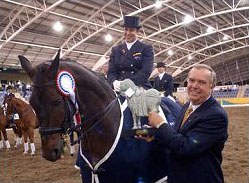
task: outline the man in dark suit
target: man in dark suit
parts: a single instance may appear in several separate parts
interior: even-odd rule
[[[108,82],[113,86],[114,90],[119,91],[120,89],[120,82],[123,80],[128,78],[132,80],[136,85],[147,89],[152,87],[149,81],[149,77],[151,73],[153,68],[154,52],[152,46],[146,44],[139,41],[137,37],[140,28],[139,21],[139,17],[133,16],[124,16],[124,42],[121,44],[112,48],[109,63],[107,78]]]
[[[228,137],[227,129],[228,123],[227,114],[216,100],[212,96],[212,92],[216,79],[216,75],[212,68],[204,64],[198,64],[191,69],[188,75],[187,93],[189,97],[190,101],[183,106],[181,113],[174,129],[164,122],[162,118],[156,113],[150,113],[149,117],[150,125],[158,128],[155,134],[155,139],[164,146],[170,148],[170,159],[169,168],[168,183],[223,183],[224,181],[221,165],[222,161],[222,151],[224,147],[224,144]],[[188,112],[188,117],[184,114]]]
[[[157,65],[158,72],[159,74],[154,80],[154,84],[153,88],[157,89],[158,91],[163,92],[165,97],[169,96],[173,96],[173,77],[165,72],[166,68],[165,64],[162,62],[158,62]]]

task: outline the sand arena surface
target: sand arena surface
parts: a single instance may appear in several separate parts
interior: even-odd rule
[[[0,150],[0,183],[53,183],[77,183],[81,182],[79,171],[74,168],[74,164],[76,157],[70,157],[69,152],[66,153],[64,158],[56,162],[51,162],[47,161],[41,157],[41,151],[40,138],[37,130],[36,129],[35,138],[37,154],[33,157],[29,156],[23,156],[23,146],[19,149],[14,149],[13,145],[14,141],[14,136],[12,131],[8,131],[10,142],[12,146],[10,151]],[[232,108],[225,108],[229,116],[229,138],[225,146],[223,153],[223,164],[222,166],[226,183],[249,183],[249,111],[249,107],[234,107]]]

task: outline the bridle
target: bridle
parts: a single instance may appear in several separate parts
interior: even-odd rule
[[[73,117],[75,110],[73,106],[72,108],[72,102],[70,102],[68,98],[62,96],[65,103],[66,103],[65,108],[66,113],[65,114],[63,125],[58,127],[41,127],[39,128],[39,132],[42,136],[46,136],[51,135],[56,133],[65,134],[63,135],[69,134],[75,131],[77,131],[80,127],[83,133],[79,136],[77,141],[73,142],[74,144],[79,142],[84,136],[84,134],[86,134],[93,130],[112,110],[118,102],[118,98],[116,97],[104,108],[94,115],[89,117],[87,116],[83,116],[82,123],[78,125],[74,126],[72,124]],[[38,88],[55,86],[55,83],[52,81],[40,85],[38,84],[32,84],[32,87]],[[90,121],[95,121],[95,123],[91,123],[94,125],[91,125],[87,128],[83,128],[83,124],[85,124]],[[102,116],[96,121],[94,120],[100,116]]]
[[[56,133],[65,134],[67,133],[67,130],[70,126],[70,121],[73,119],[69,119],[73,116],[73,112],[74,110],[69,101],[68,98],[64,97],[63,98],[65,105],[65,113],[64,120],[62,126],[54,127],[46,127],[40,126],[39,128],[39,132],[41,136],[46,136],[51,135]],[[55,82],[51,81],[41,84],[37,84],[37,83],[32,84],[32,87],[37,88],[41,88],[55,86]],[[40,121],[40,125],[41,123],[43,121]]]

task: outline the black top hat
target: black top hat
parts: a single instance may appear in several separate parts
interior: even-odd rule
[[[132,28],[139,28],[142,26],[139,25],[139,21],[140,23],[139,17],[135,16],[125,16],[124,18],[124,22],[123,26],[125,27]]]
[[[160,62],[157,63],[157,68],[162,67],[166,67],[165,64],[166,63]]]

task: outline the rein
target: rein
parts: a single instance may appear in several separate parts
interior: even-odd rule
[[[79,139],[70,144],[73,145],[80,142],[84,137],[84,136],[96,127],[102,120],[106,118],[106,117],[112,110],[115,106],[115,105],[118,101],[118,99],[116,96],[104,109],[100,111],[96,114],[93,116],[89,118],[83,118],[82,123],[74,127],[69,129],[68,134],[70,134],[75,131],[77,132],[77,129],[82,128],[83,133],[77,138]],[[101,115],[103,116],[99,119],[89,127],[85,129],[84,130],[83,126],[86,122],[93,121],[98,117],[100,116]]]
[[[104,108],[98,112],[98,113],[93,116],[89,117],[84,117],[81,123],[82,124],[77,125],[73,127],[70,127],[72,123],[73,110],[68,99],[66,97],[62,97],[66,103],[65,108],[66,113],[64,121],[62,126],[60,127],[40,127],[38,132],[42,135],[46,135],[45,136],[54,134],[56,133],[69,134],[69,135],[74,132],[78,132],[78,129],[82,128],[81,129],[83,133],[77,138],[79,139],[75,141],[71,144],[73,145],[77,143],[82,139],[83,139],[84,135],[88,133],[96,127],[112,110],[115,106],[118,101],[118,98],[116,97]],[[51,81],[52,82],[48,82],[41,85],[37,84],[34,84],[31,86],[39,88],[46,87],[54,86],[55,83]],[[83,125],[90,121],[95,121],[100,115],[101,117],[101,118],[87,128],[85,129],[84,130]]]

